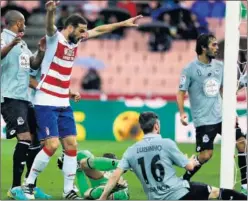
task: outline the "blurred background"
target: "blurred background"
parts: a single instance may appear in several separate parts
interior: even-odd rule
[[[224,54],[225,16],[225,1],[220,0],[196,1],[168,0],[140,1],[122,0],[124,1],[111,0],[107,1],[61,1],[57,11],[56,25],[61,29],[66,18],[73,13],[79,13],[86,17],[89,29],[108,23],[113,23],[141,14],[145,17],[138,21],[139,28],[126,28],[120,29],[96,39],[92,39],[80,44],[78,53],[72,73],[71,89],[82,94],[83,99],[79,104],[72,103],[75,113],[78,129],[78,139],[113,139],[118,140],[139,139],[142,135],[138,126],[132,126],[137,124],[138,112],[145,110],[154,110],[160,114],[164,124],[163,135],[177,140],[181,142],[194,142],[194,130],[192,125],[183,128],[178,121],[176,102],[176,95],[181,69],[196,56],[195,51],[195,40],[200,33],[206,33],[210,32],[215,34],[220,44],[220,53],[218,59],[223,60]],[[35,1],[1,1],[1,27],[4,28],[4,14],[10,9],[20,10],[26,18],[27,26],[24,39],[32,51],[36,49],[38,40],[45,35],[45,7],[45,0]],[[241,23],[240,30],[240,49],[247,49],[246,34],[246,23]],[[239,50],[239,66],[241,71],[244,70],[247,52]],[[247,16],[246,8],[247,2],[243,1],[241,17],[241,22],[245,20]],[[238,100],[245,100],[245,92],[240,92]],[[96,129],[95,122],[100,125]],[[189,107],[188,100],[185,107]],[[246,111],[246,107],[240,107]]]

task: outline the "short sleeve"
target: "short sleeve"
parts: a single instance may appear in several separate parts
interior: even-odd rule
[[[30,67],[29,75],[35,77],[37,76],[39,69],[35,70],[31,68]]]
[[[118,165],[118,169],[119,168],[125,171],[130,169],[131,167],[130,168],[129,158],[129,154],[127,149],[126,151],[123,155],[123,156]]]
[[[180,167],[184,167],[183,168],[189,163],[189,159],[181,152],[174,141],[170,140],[168,140],[167,142],[166,140],[166,144],[169,154],[169,156],[172,162],[176,165]]]
[[[188,90],[191,80],[189,69],[190,68],[184,68],[180,76],[179,89],[179,90],[184,91],[188,91]]]
[[[6,45],[6,43],[2,37],[1,35],[1,48],[5,47]]]
[[[50,36],[46,35],[46,43],[52,43],[58,40],[60,32],[57,30],[56,31],[53,36]]]

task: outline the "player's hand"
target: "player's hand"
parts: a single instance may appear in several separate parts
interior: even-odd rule
[[[79,102],[81,98],[81,96],[79,92],[75,92],[74,94],[74,92],[70,92],[70,98],[72,98],[75,102]]]
[[[121,177],[116,185],[116,188],[119,189],[127,188],[128,186],[128,184],[126,180],[125,180]]]
[[[55,1],[51,0],[49,1],[45,4],[46,10],[52,12],[50,11],[55,11],[57,6],[60,2],[59,1]]]
[[[189,160],[193,163],[194,167],[197,166],[201,165],[200,164],[195,155],[194,156],[193,154]]]
[[[180,116],[180,120],[183,125],[186,126],[188,125],[188,121],[187,114],[186,113],[182,113]]]
[[[19,33],[18,33],[11,43],[11,44],[13,47],[19,43],[21,42],[22,38],[24,35],[24,34],[25,33],[21,32]]]
[[[126,27],[135,27],[140,26],[134,22],[138,21],[137,20],[143,17],[142,15],[138,15],[138,16],[131,18],[127,20],[123,21],[123,25]]]
[[[46,50],[46,38],[44,37],[42,37],[38,43],[38,49],[43,52]]]

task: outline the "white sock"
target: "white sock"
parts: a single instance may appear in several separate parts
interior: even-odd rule
[[[39,174],[40,173],[44,170],[48,163],[49,163],[51,156],[48,155],[47,152],[44,151],[44,147],[36,156],[31,169],[28,177],[26,180],[26,184],[34,184],[35,181]]]
[[[242,188],[247,189],[247,184],[242,184],[242,186],[241,184]]]
[[[66,153],[64,156],[63,168],[62,168],[64,175],[64,193],[66,194],[70,192],[70,191],[74,189],[74,182],[76,173],[77,165],[77,161],[76,156],[68,156]]]

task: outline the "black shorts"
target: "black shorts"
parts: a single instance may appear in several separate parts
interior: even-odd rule
[[[39,141],[37,131],[37,122],[36,120],[34,107],[32,103],[29,103],[28,108],[28,123],[31,135],[32,135],[32,145],[39,145],[40,142]]]
[[[6,137],[7,139],[11,139],[17,136],[18,134],[26,132],[30,132],[35,135],[36,135],[36,127],[37,127],[35,118],[34,111],[30,102],[26,101],[7,98],[4,98],[4,102],[2,103],[1,104],[1,113],[5,122],[6,122]]]
[[[221,136],[222,130],[222,124],[220,121],[220,123],[212,125],[208,125],[204,126],[196,127],[196,152],[200,152],[206,150],[213,150],[213,146],[214,140],[217,134],[220,134]],[[237,140],[242,137],[246,137],[245,136],[242,132],[237,122],[236,127],[236,140]]]
[[[211,192],[211,187],[208,185],[203,183],[193,182],[189,182],[190,188],[189,187],[189,192],[179,200],[208,200],[209,196]]]

